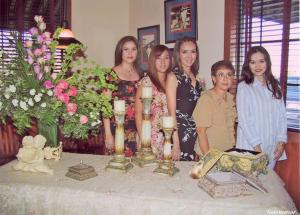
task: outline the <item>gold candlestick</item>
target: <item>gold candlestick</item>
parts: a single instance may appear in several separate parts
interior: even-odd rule
[[[154,170],[154,173],[173,176],[174,175],[178,172],[179,172],[179,170],[172,161],[171,152],[171,138],[174,128],[163,128],[164,134],[165,134],[164,145],[164,160],[160,162],[158,167]]]
[[[129,159],[126,158],[124,154],[124,125],[125,111],[116,111],[116,109],[114,113],[116,122],[115,142],[115,153],[113,159],[111,159],[105,169],[109,171],[124,172],[126,172],[130,170],[134,166],[130,163]]]
[[[141,139],[141,150],[139,150],[136,154],[135,158],[133,158],[133,162],[139,166],[141,167],[157,165],[158,161],[156,157],[152,151],[151,144],[151,118],[150,114],[151,110],[152,97],[147,97],[149,98],[142,98],[143,108],[143,112],[142,129],[141,134],[142,132]]]

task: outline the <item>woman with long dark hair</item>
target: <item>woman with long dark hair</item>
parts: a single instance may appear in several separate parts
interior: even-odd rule
[[[174,48],[174,67],[171,73],[167,77],[166,90],[168,107],[169,113],[177,124],[177,128],[173,134],[173,143],[172,156],[173,160],[177,160],[190,161],[195,160],[195,156],[194,147],[197,139],[196,126],[192,116],[193,112],[202,90],[200,84],[196,79],[199,67],[199,50],[196,42],[193,38],[185,37],[177,41]]]
[[[269,158],[269,163],[268,167],[274,168],[277,160],[286,158],[284,151],[284,146],[287,141],[287,129],[286,112],[279,83],[274,77],[272,73],[270,55],[264,47],[259,46],[255,46],[250,48],[246,56],[242,71],[242,82],[238,85],[237,98],[238,123],[237,138],[237,147],[244,149],[253,150],[266,153]]]
[[[118,88],[112,95],[112,96],[125,101],[126,105],[125,120],[124,125],[125,137],[124,144],[125,152],[125,156],[130,156],[134,155],[137,149],[137,144],[136,137],[137,131],[135,123],[134,111],[135,105],[135,99],[137,84],[141,76],[139,68],[138,57],[139,52],[138,47],[138,43],[136,38],[132,36],[125,36],[118,41],[115,51],[115,65],[113,69],[117,75],[117,82],[116,84]],[[105,145],[108,150],[114,150],[114,135],[115,127],[114,118],[110,119],[104,119],[105,139]],[[111,96],[111,92],[106,92],[107,96]]]
[[[141,137],[142,117],[142,101],[141,103],[142,88],[145,86],[151,86],[152,88],[153,98],[151,106],[151,145],[153,153],[160,159],[164,158],[163,157],[163,142],[164,140],[163,133],[161,130],[161,119],[163,115],[167,115],[168,111],[167,106],[167,101],[165,92],[166,90],[166,82],[167,74],[171,72],[171,67],[172,63],[171,58],[168,47],[162,45],[158,45],[152,48],[149,58],[148,63],[148,67],[147,76],[142,79],[139,83],[140,85],[138,89],[136,94],[135,109],[135,117],[137,129],[140,137]]]

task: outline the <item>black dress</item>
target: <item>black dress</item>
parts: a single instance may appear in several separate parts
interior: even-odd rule
[[[180,146],[181,153],[180,154],[180,160],[185,161],[191,161],[195,159],[194,146],[197,138],[196,125],[192,117],[193,112],[201,93],[201,89],[199,81],[197,80],[194,88],[192,84],[191,79],[186,76],[183,72],[178,69],[180,68],[174,68],[173,72],[176,76],[178,81],[178,85],[176,95],[176,116]]]

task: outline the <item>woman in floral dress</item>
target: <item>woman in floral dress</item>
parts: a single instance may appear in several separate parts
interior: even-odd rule
[[[139,83],[139,87],[136,94],[135,109],[135,114],[136,124],[139,136],[141,137],[142,117],[142,104],[141,100],[142,88],[145,86],[152,86],[153,99],[151,106],[151,127],[152,125],[151,134],[151,145],[153,153],[160,159],[163,159],[163,144],[164,138],[163,133],[161,130],[161,119],[163,115],[167,115],[168,112],[167,107],[167,103],[165,91],[166,81],[167,74],[171,71],[171,57],[169,51],[167,47],[163,45],[158,45],[153,48],[149,57],[148,64],[148,71],[147,76],[142,79]]]
[[[185,37],[176,42],[174,49],[174,65],[173,72],[167,75],[166,90],[168,108],[169,112],[177,123],[177,130],[173,134],[173,143],[172,156],[173,160],[177,160],[190,161],[195,160],[194,146],[197,138],[196,127],[195,123],[192,117],[192,114],[201,93],[201,89],[199,81],[195,80],[198,73],[199,65],[199,52],[198,47],[194,39]]]
[[[129,157],[134,155],[137,150],[137,144],[136,137],[137,131],[135,123],[135,116],[134,112],[135,106],[135,99],[137,84],[141,76],[139,72],[139,68],[137,60],[138,58],[138,43],[135,37],[131,36],[125,36],[119,40],[115,50],[115,65],[113,69],[117,75],[117,79],[116,84],[118,88],[112,95],[108,90],[106,93],[107,95],[120,100],[125,100],[126,105],[125,120],[124,124],[125,140],[124,139],[125,156]],[[106,148],[110,151],[114,151],[114,144],[115,122],[114,117],[110,119],[104,119],[105,139],[105,144]]]

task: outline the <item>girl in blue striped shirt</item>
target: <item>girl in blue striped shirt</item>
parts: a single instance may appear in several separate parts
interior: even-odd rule
[[[279,83],[274,77],[271,70],[271,63],[270,56],[266,49],[260,46],[256,46],[250,48],[250,49],[246,56],[241,75],[243,81],[238,85],[237,98],[238,124],[237,137],[237,148],[253,150],[266,153],[269,158],[269,168],[273,169],[277,160],[286,159],[286,156],[284,150],[284,146],[287,141],[287,131],[286,112]]]

